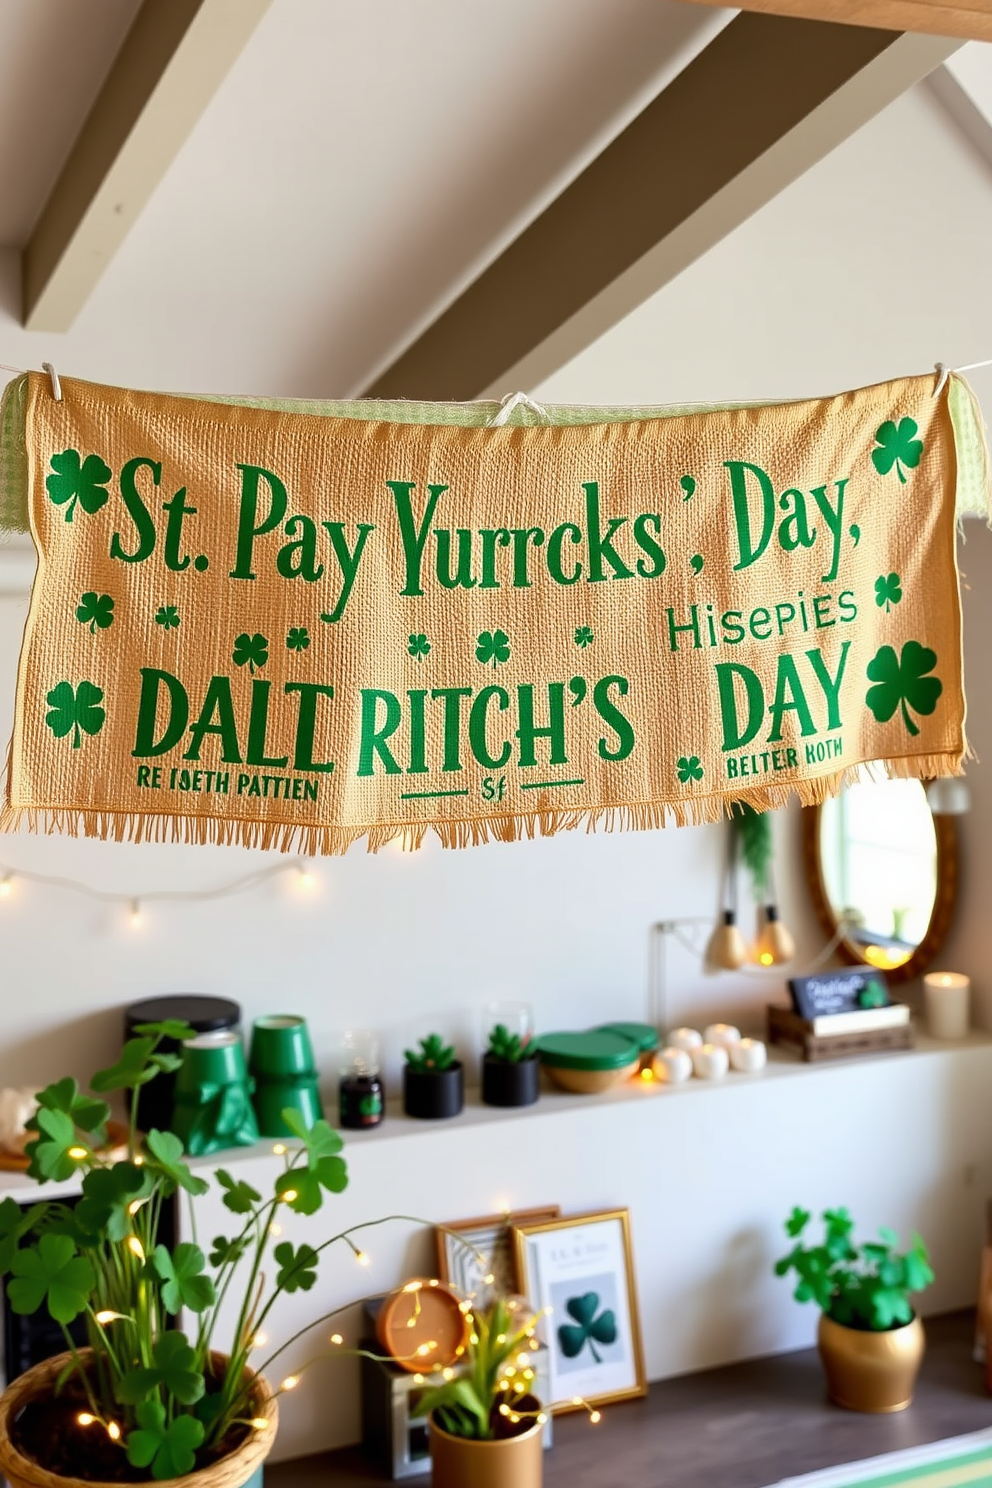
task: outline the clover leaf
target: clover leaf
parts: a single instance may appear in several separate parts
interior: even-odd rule
[[[157,1021],[146,1022],[133,1025],[132,1033],[142,1036],[150,1036],[156,1039],[170,1039],[176,1042],[183,1042],[196,1036],[197,1030],[187,1021],[179,1019],[165,1019]]]
[[[560,1350],[567,1359],[577,1358],[587,1343],[596,1365],[603,1362],[595,1346],[596,1342],[605,1345],[613,1344],[617,1337],[616,1319],[612,1310],[608,1309],[598,1314],[600,1299],[597,1293],[589,1292],[579,1297],[569,1299],[566,1303],[566,1311],[574,1320],[574,1324],[563,1324],[557,1329]]]
[[[151,1062],[156,1040],[152,1035],[128,1039],[124,1045],[119,1059],[115,1064],[96,1073],[90,1081],[91,1087],[98,1091],[110,1091],[126,1089],[134,1090],[147,1083],[159,1073],[159,1066]]]
[[[900,576],[895,571],[886,575],[879,576],[875,582],[875,600],[878,607],[884,607],[888,614],[892,605],[900,603],[902,596]]]
[[[115,601],[111,596],[106,594],[99,595],[94,591],[88,591],[81,596],[76,612],[76,619],[83,624],[89,624],[91,634],[95,634],[97,629],[109,628],[113,624]]]
[[[322,1119],[307,1128],[298,1112],[286,1108],[281,1114],[283,1121],[304,1144],[307,1160],[306,1167],[295,1167],[281,1175],[275,1183],[276,1194],[295,1212],[308,1215],[318,1212],[323,1202],[322,1190],[334,1193],[344,1192],[348,1182],[346,1162],[338,1155],[343,1145],[340,1136]]]
[[[895,468],[901,483],[907,483],[903,468],[915,469],[918,465],[923,451],[923,441],[917,438],[918,425],[912,418],[903,417],[897,426],[892,420],[885,420],[876,432],[877,447],[872,450],[872,460],[877,471],[884,476]]]
[[[26,1144],[25,1152],[29,1159],[29,1175],[42,1181],[65,1181],[77,1171],[77,1160],[68,1156],[69,1149],[77,1146],[76,1129],[70,1116],[63,1111],[40,1107],[31,1120],[30,1129],[38,1133],[37,1137]]]
[[[100,732],[104,724],[106,716],[105,709],[99,705],[104,697],[103,689],[88,681],[81,681],[75,690],[69,681],[61,681],[45,697],[50,709],[46,716],[45,723],[57,738],[62,738],[73,732],[72,748],[80,748],[81,730],[92,736]]]
[[[785,1224],[785,1228],[789,1237],[795,1239],[802,1233],[811,1218],[811,1212],[795,1206]]]
[[[311,640],[307,627],[291,627],[288,632],[286,642],[287,649],[299,652],[305,650],[310,646]]]
[[[0,1203],[0,1276],[8,1273],[18,1249],[18,1242],[30,1230],[47,1209],[47,1205],[33,1205],[25,1212],[12,1196],[7,1196]]]
[[[276,1287],[280,1290],[290,1293],[300,1290],[309,1291],[314,1285],[317,1279],[318,1252],[308,1245],[302,1243],[296,1250],[290,1242],[283,1242],[275,1247],[273,1254],[280,1267],[276,1277]]]
[[[198,1356],[183,1332],[170,1329],[162,1333],[152,1348],[152,1365],[129,1369],[117,1384],[117,1398],[122,1404],[136,1405],[145,1400],[162,1385],[181,1404],[192,1405],[205,1394],[205,1377],[196,1366]]]
[[[70,1117],[76,1127],[85,1132],[99,1135],[97,1140],[102,1140],[104,1128],[111,1115],[110,1107],[104,1102],[80,1092],[77,1081],[71,1077],[65,1077],[38,1093],[37,1099],[40,1107],[50,1110],[62,1111]]]
[[[208,1183],[194,1175],[182,1160],[184,1150],[182,1142],[175,1134],[152,1129],[146,1136],[146,1145],[155,1165],[172,1185],[179,1187],[194,1196],[202,1195],[210,1189]]]
[[[425,633],[411,633],[408,638],[408,645],[407,649],[410,656],[415,658],[420,662],[431,652],[431,645]]]
[[[594,638],[594,633],[590,626],[580,626],[575,629],[574,634],[574,643],[581,648],[585,648],[593,642]]]
[[[86,1310],[89,1297],[97,1282],[91,1262],[77,1253],[76,1246],[68,1236],[51,1233],[42,1234],[37,1245],[20,1249],[13,1258],[10,1266],[11,1276],[7,1289],[8,1300],[14,1312],[23,1315],[34,1314],[46,1301],[50,1317],[63,1324],[68,1324]]]
[[[95,514],[107,501],[109,496],[105,483],[111,479],[112,471],[98,455],[90,454],[82,461],[78,450],[68,449],[51,457],[52,473],[46,477],[46,487],[50,499],[55,505],[66,505],[65,521],[71,523],[77,502],[88,514]]]
[[[140,1197],[146,1197],[151,1193],[152,1180],[142,1167],[123,1160],[107,1168],[95,1168],[86,1174],[82,1182],[83,1197],[75,1208],[75,1216],[84,1232],[96,1237],[105,1236],[115,1243],[124,1240],[131,1230],[129,1207]]]
[[[251,635],[242,632],[236,638],[232,658],[235,664],[239,666],[248,665],[252,675],[254,675],[256,666],[260,667],[266,665],[268,658],[268,643],[266,637],[258,633]]]
[[[509,660],[511,652],[508,635],[500,628],[493,631],[485,631],[479,634],[477,639],[476,658],[484,665],[491,661],[494,668],[500,663],[504,663]]]
[[[703,767],[698,756],[694,755],[689,757],[680,757],[676,764],[677,777],[680,783],[685,784],[691,781],[698,781],[703,779],[704,772]]]
[[[139,1427],[127,1436],[127,1456],[132,1466],[143,1468],[151,1467],[152,1477],[158,1481],[187,1476],[195,1466],[195,1452],[204,1440],[205,1430],[202,1422],[193,1415],[180,1414],[167,1424],[165,1407],[157,1400],[147,1400],[138,1406],[135,1413]]]
[[[866,705],[880,724],[888,722],[899,707],[907,730],[913,737],[921,732],[911,717],[908,709],[927,716],[932,715],[943,689],[939,678],[927,676],[937,664],[936,652],[914,640],[906,641],[899,658],[891,645],[882,646],[867,666],[867,678],[876,684],[867,691]]]
[[[214,1238],[209,1256],[209,1263],[215,1268],[237,1263],[247,1252],[250,1241],[248,1236],[237,1237],[233,1240],[223,1236],[218,1236]]]
[[[190,1242],[179,1242],[171,1254],[165,1245],[159,1244],[152,1253],[152,1263],[155,1270],[164,1283],[161,1290],[162,1299],[167,1312],[175,1316],[183,1306],[195,1313],[201,1313],[215,1302],[216,1294],[212,1280],[203,1274],[206,1262],[202,1249]]]
[[[215,1174],[219,1184],[225,1191],[222,1203],[233,1213],[243,1215],[252,1212],[255,1205],[261,1201],[261,1194],[243,1180],[235,1180],[227,1171],[218,1169]]]
[[[163,605],[158,608],[154,617],[155,623],[161,626],[167,631],[173,628],[178,628],[180,624],[180,617],[177,605]]]

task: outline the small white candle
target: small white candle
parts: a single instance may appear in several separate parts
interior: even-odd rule
[[[688,1081],[693,1073],[693,1063],[691,1055],[686,1049],[675,1046],[667,1046],[655,1056],[654,1067],[657,1078],[666,1083],[676,1084]]]
[[[766,1045],[760,1040],[745,1036],[729,1046],[729,1055],[731,1066],[736,1072],[755,1073],[763,1069],[767,1062],[767,1054]]]
[[[686,1050],[690,1052],[702,1045],[704,1041],[703,1037],[697,1030],[687,1027],[679,1027],[669,1033],[666,1046]]]
[[[948,972],[930,972],[923,977],[927,1027],[930,1033],[935,1038],[947,1040],[963,1039],[968,1033],[969,1021],[970,979],[967,975]]]
[[[740,1041],[741,1036],[740,1031],[737,1027],[724,1023],[715,1023],[710,1025],[704,1030],[703,1043],[721,1045],[728,1048]]]
[[[726,1075],[729,1067],[729,1055],[725,1045],[705,1043],[692,1051],[693,1070],[696,1078],[716,1080]]]

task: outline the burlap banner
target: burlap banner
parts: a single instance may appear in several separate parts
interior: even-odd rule
[[[20,664],[4,819],[98,836],[223,841],[331,853],[366,835],[373,848],[403,832],[416,843],[430,827],[449,845],[599,823],[640,827],[714,819],[736,798],[761,806],[820,798],[859,763],[881,760],[892,774],[928,777],[959,772],[965,747],[955,508],[986,509],[986,454],[972,395],[958,378],[936,391],[932,373],[818,401],[692,412],[550,410],[551,425],[489,427],[492,406],[260,405],[144,394],[64,380],[58,402],[46,377],[33,374],[6,399],[1,490],[10,524],[23,431],[25,503],[40,558]]]

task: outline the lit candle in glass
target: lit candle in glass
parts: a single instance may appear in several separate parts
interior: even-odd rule
[[[933,1038],[947,1040],[959,1040],[967,1036],[969,1025],[970,980],[967,975],[949,972],[930,972],[923,977],[927,1027]]]
[[[761,1040],[745,1037],[731,1044],[728,1050],[731,1066],[736,1071],[746,1073],[756,1073],[763,1069],[767,1062],[767,1054],[766,1045]]]

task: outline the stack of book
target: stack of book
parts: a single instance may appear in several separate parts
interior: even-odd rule
[[[792,979],[789,983],[792,1007],[768,1005],[768,1043],[797,1045],[807,1063],[864,1053],[912,1047],[913,1039],[910,1010],[907,1004],[892,1001],[883,973],[873,968],[853,968]]]

